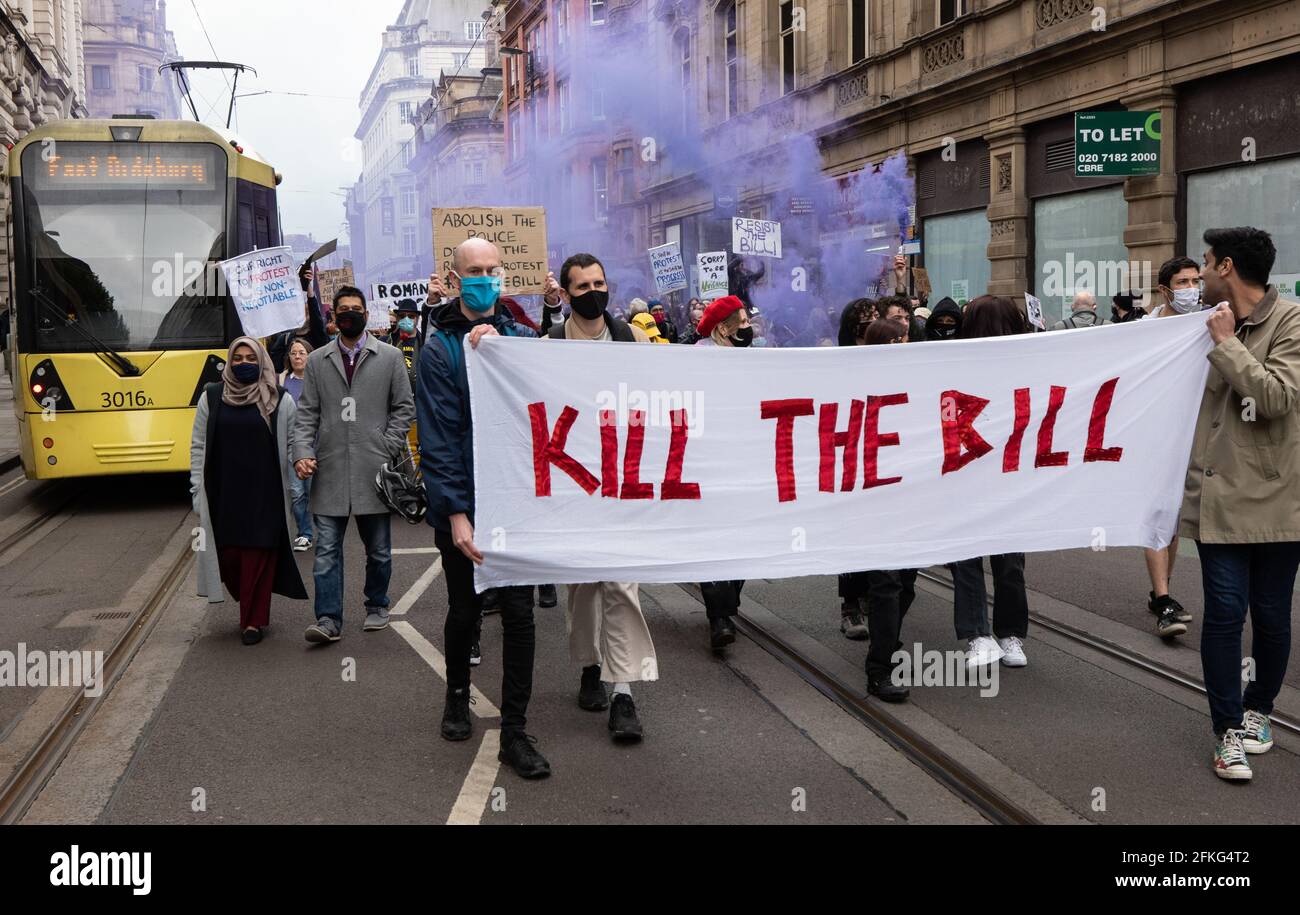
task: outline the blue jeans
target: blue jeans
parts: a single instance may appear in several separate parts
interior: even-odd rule
[[[1240,727],[1245,709],[1270,715],[1287,669],[1291,637],[1291,611],[1294,586],[1300,561],[1300,542],[1241,544],[1210,544],[1198,542],[1204,588],[1204,613],[1200,656],[1215,735],[1222,735],[1227,729]],[[1254,678],[1242,691],[1243,667],[1242,636],[1248,609],[1251,617]]]
[[[312,517],[308,507],[311,484],[311,479],[301,480],[295,476],[291,482],[292,507],[295,518],[298,536],[310,539],[313,537]]]
[[[314,558],[315,612],[317,619],[331,617],[342,624],[342,599],[344,588],[344,568],[342,547],[349,517],[314,515],[317,532]],[[388,588],[392,570],[390,514],[353,515],[366,552],[365,603],[366,610],[389,607]]]

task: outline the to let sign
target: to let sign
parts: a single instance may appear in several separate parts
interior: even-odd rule
[[[1075,177],[1109,177],[1159,174],[1160,169],[1161,116],[1159,112],[1126,111],[1075,112]]]

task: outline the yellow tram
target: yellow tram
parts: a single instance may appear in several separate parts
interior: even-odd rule
[[[204,385],[219,379],[229,341],[239,334],[239,322],[215,264],[239,253],[281,244],[276,192],[279,175],[231,132],[198,123],[133,117],[58,121],[29,134],[9,152],[11,290],[16,316],[13,377],[22,464],[29,479],[187,471],[194,409]]]

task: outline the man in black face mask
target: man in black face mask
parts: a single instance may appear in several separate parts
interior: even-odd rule
[[[632,742],[641,740],[642,730],[632,696],[630,683],[657,679],[657,657],[639,601],[639,591],[636,583],[597,582],[568,585],[567,616],[570,658],[582,668],[577,700],[580,707],[593,712],[609,708],[608,729],[614,741]],[[551,328],[547,337],[574,340],[650,342],[644,330],[608,314],[608,291],[603,265],[593,255],[582,253],[567,258],[559,273],[559,289],[572,310],[569,319]],[[612,698],[606,695],[605,683],[612,684]]]
[[[954,339],[960,331],[962,320],[961,308],[950,297],[945,297],[936,305],[926,323],[926,334],[925,339],[930,340]]]

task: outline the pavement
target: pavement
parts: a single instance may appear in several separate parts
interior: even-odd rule
[[[16,466],[19,460],[18,425],[14,409],[14,394],[11,380],[7,372],[0,372],[0,473],[4,473]]]

